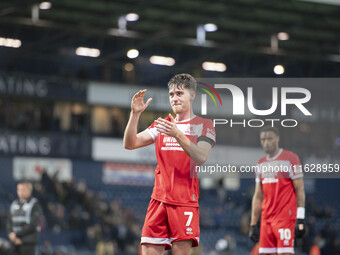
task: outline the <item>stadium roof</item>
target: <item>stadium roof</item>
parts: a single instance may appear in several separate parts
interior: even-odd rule
[[[244,71],[244,65],[255,59],[269,59],[254,67],[261,76],[261,68],[277,59],[318,63],[323,62],[338,66],[340,61],[339,51],[340,43],[340,6],[295,0],[218,0],[214,1],[202,0],[178,0],[170,1],[148,0],[95,0],[51,0],[52,8],[44,10],[39,8],[40,2],[29,0],[1,0],[0,5],[0,37],[21,39],[22,45],[14,54],[16,61],[40,61],[46,65],[58,65],[59,71],[67,68],[67,56],[75,55],[75,49],[80,46],[100,49],[101,53],[99,57],[86,62],[85,67],[98,67],[108,64],[121,68],[122,64],[127,61],[126,52],[132,48],[137,48],[141,54],[137,63],[145,64],[151,55],[171,56],[176,59],[176,68],[194,66],[207,60],[225,62],[231,59],[242,60],[238,65],[239,72]],[[197,42],[197,32],[199,27],[213,22],[217,27],[217,32],[203,32]],[[135,13],[139,15],[138,21],[127,21],[126,15],[130,13]]]

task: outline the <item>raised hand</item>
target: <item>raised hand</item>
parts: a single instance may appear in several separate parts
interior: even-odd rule
[[[158,118],[158,119],[154,121],[158,124],[154,127],[156,127],[157,131],[170,136],[175,137],[177,136],[180,131],[178,129],[176,125],[176,123],[172,115],[170,114],[169,113],[170,121],[167,120],[162,118]]]
[[[133,113],[140,113],[144,111],[148,106],[151,103],[152,99],[153,98],[149,98],[145,104],[144,101],[144,96],[147,90],[145,89],[143,90],[141,90],[134,95],[131,102],[131,109]]]

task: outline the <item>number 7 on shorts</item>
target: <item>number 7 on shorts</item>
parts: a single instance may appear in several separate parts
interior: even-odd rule
[[[184,215],[189,216],[187,222],[186,221],[186,226],[190,226],[190,224],[192,220],[193,216],[193,212],[184,212]]]

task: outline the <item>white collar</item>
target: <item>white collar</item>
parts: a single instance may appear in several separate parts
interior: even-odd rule
[[[191,120],[197,116],[195,115],[192,116],[188,119],[180,121],[177,121],[177,117],[175,118],[175,122],[178,123],[186,122]]]
[[[266,159],[269,160],[275,160],[282,152],[283,151],[282,148],[280,148],[277,154],[272,157],[269,157],[267,154]]]

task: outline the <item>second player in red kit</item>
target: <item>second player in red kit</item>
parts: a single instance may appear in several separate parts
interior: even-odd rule
[[[304,234],[305,198],[302,167],[299,158],[295,153],[279,148],[279,131],[273,127],[264,127],[260,133],[261,144],[267,155],[258,161],[258,171],[256,175],[256,183],[255,192],[253,197],[250,232],[251,239],[256,242],[259,240],[259,250],[260,254],[290,254],[294,253],[294,236],[300,237]],[[261,212],[261,220],[260,235],[258,238],[258,231],[256,225]]]

